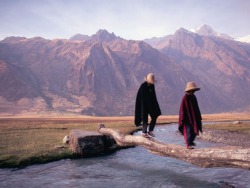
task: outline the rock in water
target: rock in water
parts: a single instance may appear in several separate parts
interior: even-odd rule
[[[108,150],[109,152],[111,148],[114,149],[114,147],[115,141],[109,137],[108,137],[97,132],[91,131],[87,131],[75,129],[74,129],[70,131],[69,137],[70,149],[77,155],[79,155],[83,157],[86,156],[91,156],[107,152]]]

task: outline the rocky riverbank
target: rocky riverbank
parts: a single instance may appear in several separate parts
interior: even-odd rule
[[[248,134],[235,132],[226,130],[205,129],[204,129],[202,134],[201,134],[196,138],[206,140],[210,142],[222,143],[231,146],[237,146],[241,147],[248,148],[250,147],[250,137]]]

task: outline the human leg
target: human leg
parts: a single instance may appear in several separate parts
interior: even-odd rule
[[[156,124],[156,121],[157,117],[149,115],[151,116],[151,121],[150,122],[148,134],[153,137],[155,137],[154,133],[153,132],[154,128]]]
[[[142,132],[145,133],[147,133],[148,121],[148,115],[144,115],[143,118]]]
[[[185,124],[183,128],[184,136],[185,141],[188,149],[193,149],[192,146],[194,145],[193,142],[195,137],[194,137],[193,133],[193,129],[191,125],[189,124]]]
[[[156,124],[157,117],[150,115],[151,119],[149,127],[149,131],[153,131]]]
[[[191,135],[190,142],[191,144],[189,145],[196,146],[196,144],[194,142],[196,137],[196,133],[195,135],[194,131],[191,131]]]

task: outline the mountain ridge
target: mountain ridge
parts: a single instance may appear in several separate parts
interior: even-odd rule
[[[222,38],[196,34],[182,28],[169,37],[165,37],[150,45],[145,41],[125,40],[105,30],[100,30],[95,34],[85,40],[57,39],[49,40],[38,37],[29,39],[23,38],[8,38],[0,42],[0,75],[1,79],[0,102],[0,113],[22,113],[32,111],[36,112],[51,111],[68,112],[87,115],[99,115],[103,116],[118,115],[133,115],[136,92],[147,73],[151,72],[155,73],[157,81],[156,86],[157,95],[163,114],[178,114],[179,103],[184,93],[185,86],[187,81],[195,81],[202,89],[196,94],[203,113],[209,113],[228,112],[249,109],[249,89],[250,84],[249,71],[250,48],[248,44]]]

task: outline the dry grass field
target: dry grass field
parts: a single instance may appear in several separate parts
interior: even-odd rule
[[[133,125],[133,117],[100,117],[78,116],[64,116],[60,115],[46,116],[31,116],[23,115],[21,116],[8,116],[0,118],[0,167],[20,167],[38,163],[42,163],[67,158],[72,158],[74,157],[68,147],[69,146],[62,143],[62,140],[65,135],[68,135],[71,129],[78,129],[96,131],[99,123],[103,123],[110,128],[118,129],[126,134],[128,134],[139,129]],[[250,120],[250,114],[215,114],[213,115],[203,115],[203,121],[223,121]],[[158,120],[158,124],[164,124],[173,123],[178,121],[178,116],[160,116]],[[250,130],[249,124],[244,129],[248,131]],[[230,128],[226,126],[223,122],[221,127]],[[217,124],[214,128],[219,128]]]
[[[117,118],[80,118],[21,118],[0,118],[0,167],[6,167],[25,166],[30,164],[47,162],[58,159],[67,158],[73,158],[72,154],[69,150],[67,145],[62,144],[62,140],[65,135],[68,135],[71,129],[81,129],[86,130],[97,131],[98,123],[103,123],[107,124],[107,127],[116,128],[126,133],[132,132],[135,128],[132,123],[125,119],[118,120]]]

